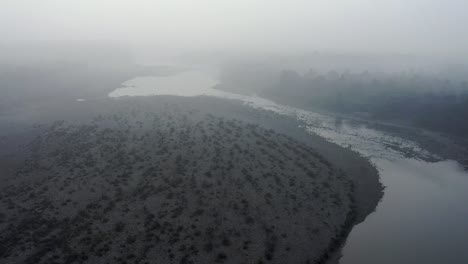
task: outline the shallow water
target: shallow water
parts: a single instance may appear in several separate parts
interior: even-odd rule
[[[250,107],[265,109],[297,118],[306,124],[304,128],[342,146],[351,148],[369,158],[378,168],[382,182],[386,188],[383,199],[375,211],[362,223],[354,227],[343,250],[342,264],[409,263],[468,263],[468,248],[465,243],[468,236],[468,207],[465,203],[468,199],[468,175],[456,161],[444,161],[432,163],[422,161],[434,155],[426,151],[413,142],[389,135],[384,132],[369,128],[366,124],[316,113],[278,104],[268,100],[252,96],[244,96],[213,89],[217,81],[208,74],[190,71],[166,77],[139,77],[125,82],[122,87],[109,94],[110,97],[130,96],[163,95],[195,96],[204,95],[241,100]]]
[[[468,263],[468,254],[466,242],[468,235],[468,206],[466,206],[468,185],[467,176],[456,162],[448,161],[429,163],[413,159],[372,159],[377,165],[381,175],[381,181],[386,187],[384,198],[378,206],[377,211],[369,216],[364,222],[354,227],[343,251],[343,257],[340,262],[345,264],[362,263],[457,263]]]
[[[125,82],[124,82],[122,87],[114,91],[109,94],[110,97],[133,96],[159,95],[197,96],[203,94],[215,93],[217,91],[211,88],[218,83],[212,78],[207,77],[207,75],[201,72],[187,71],[175,75],[165,76],[156,76],[138,77]]]

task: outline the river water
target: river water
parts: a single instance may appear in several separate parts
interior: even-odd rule
[[[345,245],[340,263],[345,264],[391,264],[422,263],[426,264],[453,263],[468,263],[468,175],[457,162],[448,160],[432,163],[424,161],[433,155],[412,142],[369,127],[364,123],[317,113],[279,104],[254,96],[244,96],[213,89],[217,82],[209,74],[193,71],[189,71],[170,76],[154,77],[138,77],[127,81],[119,88],[109,94],[110,97],[160,95],[197,96],[204,95],[241,100],[250,107],[270,110],[283,115],[291,116],[305,123],[304,129],[317,134],[332,142],[352,149],[369,158],[379,170],[381,181],[386,188],[384,195],[375,212],[368,216],[364,222],[354,227]]]

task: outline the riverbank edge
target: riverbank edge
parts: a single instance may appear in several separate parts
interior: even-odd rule
[[[222,106],[224,114],[236,119],[240,119],[246,122],[257,124],[265,128],[274,130],[280,133],[290,136],[295,139],[308,145],[314,149],[327,160],[338,170],[343,171],[349,178],[353,187],[353,193],[351,199],[352,203],[345,222],[338,237],[334,238],[330,243],[327,251],[322,253],[323,258],[315,263],[330,264],[338,264],[341,256],[341,251],[353,227],[363,222],[369,215],[375,211],[384,194],[384,188],[381,182],[379,173],[375,165],[368,158],[353,150],[339,146],[316,134],[306,131],[305,127],[306,123],[291,116],[283,115],[270,110],[255,108],[244,103],[240,100],[219,98],[207,96],[179,98],[178,100],[186,100],[187,104],[193,103],[205,106],[216,104]],[[243,105],[242,111],[239,111],[239,103]],[[160,96],[168,99],[176,96]],[[195,103],[199,100],[207,102],[205,103]],[[153,96],[148,96],[147,100]]]
[[[239,100],[225,99],[206,96],[190,97],[185,97],[166,95],[160,96],[130,97],[115,99],[99,99],[100,105],[90,101],[67,104],[67,109],[60,103],[51,108],[46,109],[49,114],[41,115],[42,119],[39,123],[61,119],[65,116],[72,119],[80,115],[78,109],[86,109],[86,112],[94,113],[97,105],[99,110],[109,104],[116,104],[115,100],[142,102],[146,101],[152,103],[159,101],[169,102],[174,101],[185,104],[208,109],[212,107],[223,110],[216,113],[228,117],[235,118],[249,123],[258,124],[263,127],[272,129],[278,132],[289,136],[310,146],[331,163],[333,167],[347,174],[355,189],[350,197],[352,202],[344,224],[338,236],[332,239],[328,246],[328,250],[322,253],[320,259],[315,263],[338,263],[341,256],[341,250],[344,245],[349,234],[354,226],[362,222],[370,214],[374,212],[383,195],[383,188],[380,182],[378,171],[370,161],[356,152],[328,141],[324,138],[306,131],[304,127],[305,123],[290,116],[282,115],[269,110],[252,108]],[[60,109],[66,109],[66,111],[57,111]],[[160,99],[154,101],[156,97]]]
[[[427,156],[418,155],[415,153],[406,153],[406,155],[411,156],[430,162],[434,162],[446,160],[454,160],[461,164],[467,172],[468,170],[468,155],[467,140],[461,136],[428,129],[423,127],[396,120],[381,120],[369,117],[361,116],[355,114],[338,112],[317,107],[306,107],[295,104],[290,104],[291,106],[308,111],[315,112],[320,114],[348,120],[358,123],[364,124],[369,127],[386,133],[398,137],[414,142],[423,149],[427,151],[433,155]],[[279,104],[284,104],[281,99],[263,95],[265,99],[272,101]]]
[[[153,101],[157,98],[162,101],[182,103],[186,106],[192,106],[201,110],[210,110],[217,109],[216,114],[228,118],[238,119],[251,124],[257,124],[267,129],[272,129],[310,146],[328,161],[336,169],[345,173],[349,178],[353,187],[350,210],[340,232],[338,237],[333,238],[327,249],[315,263],[320,264],[338,264],[341,257],[342,249],[353,227],[361,223],[372,213],[376,210],[377,206],[383,197],[384,191],[377,168],[368,158],[353,150],[339,146],[316,134],[306,131],[306,123],[291,116],[283,115],[270,110],[255,108],[240,100],[206,96],[185,97],[170,95],[155,95],[153,96],[145,96],[125,97],[117,100]]]
[[[320,136],[306,132],[308,135],[303,138],[307,143],[326,159],[336,168],[346,173],[352,184],[353,188],[353,192],[350,196],[351,204],[345,223],[343,225],[338,237],[334,238],[329,245],[328,249],[316,263],[319,264],[338,264],[342,254],[342,250],[346,243],[348,237],[354,227],[355,226],[365,221],[366,218],[376,210],[378,205],[382,199],[384,194],[384,187],[381,182],[379,173],[376,167],[370,160],[359,153],[350,149],[342,147],[334,143],[328,141],[324,138]]]

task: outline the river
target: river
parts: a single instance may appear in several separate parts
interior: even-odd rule
[[[159,77],[138,77],[127,81],[119,88],[109,94],[110,97],[160,95],[196,96],[205,95],[240,100],[250,107],[272,110],[277,113],[294,117],[304,122],[304,129],[317,134],[332,142],[352,149],[369,158],[379,170],[381,181],[385,187],[385,193],[375,212],[368,216],[364,222],[354,227],[345,245],[340,263],[345,264],[381,264],[392,263],[407,264],[422,263],[426,264],[447,263],[468,263],[468,205],[468,175],[457,162],[449,160],[434,162],[427,162],[427,157],[435,156],[412,142],[369,127],[366,123],[317,113],[275,103],[259,97],[234,94],[214,89],[217,81],[208,74],[202,72],[188,71],[175,75]]]

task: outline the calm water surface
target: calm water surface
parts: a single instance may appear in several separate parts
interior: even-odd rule
[[[368,127],[362,123],[320,114],[274,103],[268,100],[252,96],[244,96],[212,89],[218,82],[208,74],[194,71],[188,71],[176,75],[161,77],[139,77],[123,83],[121,87],[109,94],[110,97],[130,96],[163,95],[194,96],[204,95],[241,100],[250,107],[265,109],[297,118],[305,123],[304,129],[322,136],[328,140],[345,147],[349,147],[369,158],[378,168],[382,182],[386,188],[383,199],[375,211],[362,223],[354,227],[343,250],[342,264],[357,264],[394,263],[407,264],[422,263],[426,264],[445,263],[468,263],[468,175],[457,162],[449,160],[431,163],[422,160],[433,155],[411,142]]]

